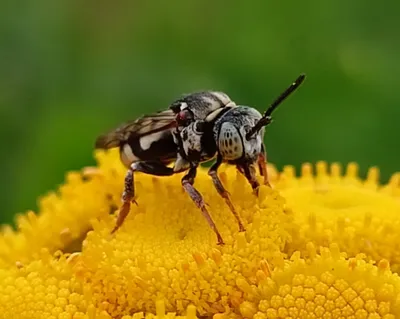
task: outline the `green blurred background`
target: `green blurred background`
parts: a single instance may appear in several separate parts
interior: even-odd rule
[[[1,206],[0,222],[11,222],[15,213],[36,208],[36,199],[64,181],[65,172],[93,164],[93,143],[97,135],[128,119],[164,108],[175,98],[183,93],[204,89],[224,90],[237,102],[250,105],[262,110],[303,71],[308,75],[306,82],[278,111],[266,137],[269,159],[279,166],[319,160],[347,162],[358,161],[362,175],[371,164],[381,167],[383,182],[400,167],[399,132],[400,106],[399,73],[400,38],[399,3],[394,1],[377,2],[372,0],[300,1],[139,1],[54,1],[48,0],[6,1],[0,3],[0,138],[2,147],[0,196]]]

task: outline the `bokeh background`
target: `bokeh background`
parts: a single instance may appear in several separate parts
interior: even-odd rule
[[[286,164],[295,164],[298,168],[301,162],[322,160],[342,162],[358,161],[362,175],[370,165],[381,167],[383,183],[393,171],[400,170],[399,122],[400,118],[400,40],[399,3],[394,1],[377,2],[372,0],[298,1],[108,1],[53,1],[49,0],[7,1],[0,2],[0,140],[1,144],[0,223],[12,222],[14,214],[36,208],[37,198],[64,181],[65,172],[93,164],[93,143],[96,136],[126,120],[164,108],[180,94],[203,89],[224,90],[238,103],[250,105],[262,110],[303,71],[308,75],[306,82],[276,113],[274,123],[269,127],[266,139],[270,161],[281,167]]]

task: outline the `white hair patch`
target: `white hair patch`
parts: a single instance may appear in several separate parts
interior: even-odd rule
[[[163,131],[154,133],[144,136],[139,139],[139,143],[142,150],[146,150],[150,148],[153,142],[158,141],[162,136],[165,132]]]
[[[182,102],[180,106],[180,109],[181,111],[187,108],[188,108],[188,104],[186,102]]]
[[[136,156],[135,156],[130,145],[128,144],[124,144],[124,145],[120,152],[120,157],[123,164],[128,167],[134,162],[136,162],[140,159]]]

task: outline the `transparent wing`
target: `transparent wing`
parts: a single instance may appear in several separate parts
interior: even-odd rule
[[[175,113],[171,110],[165,110],[153,114],[145,115],[135,120],[123,124],[117,128],[105,134],[100,136],[96,139],[95,148],[102,149],[108,149],[120,146],[124,142],[133,137],[139,137],[169,129],[175,126]]]

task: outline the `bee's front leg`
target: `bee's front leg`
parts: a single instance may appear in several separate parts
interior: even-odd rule
[[[219,246],[224,244],[224,243],[222,238],[212,218],[207,209],[204,201],[200,193],[193,186],[196,175],[197,169],[197,165],[191,164],[191,168],[190,168],[188,173],[182,178],[182,185],[185,190],[189,195],[196,205],[201,211],[203,215],[206,219],[211,228],[213,229],[216,234]]]
[[[263,143],[262,146],[261,152],[258,156],[258,158],[257,162],[259,167],[260,173],[263,176],[264,180],[264,185],[271,187],[268,176],[267,167],[267,154],[265,150],[265,146]]]
[[[114,229],[110,232],[113,234],[120,228],[128,214],[130,210],[131,202],[137,204],[135,199],[134,178],[134,172],[137,171],[147,174],[158,176],[169,176],[175,174],[172,168],[166,166],[160,162],[149,162],[138,162],[132,163],[130,167],[125,176],[124,189],[122,196],[122,205],[119,211],[118,217]]]
[[[256,177],[256,171],[254,165],[252,165],[248,163],[243,163],[245,164],[241,164],[237,165],[238,170],[244,175],[250,184],[253,190],[253,191],[256,195],[258,194],[258,190],[260,185]]]

